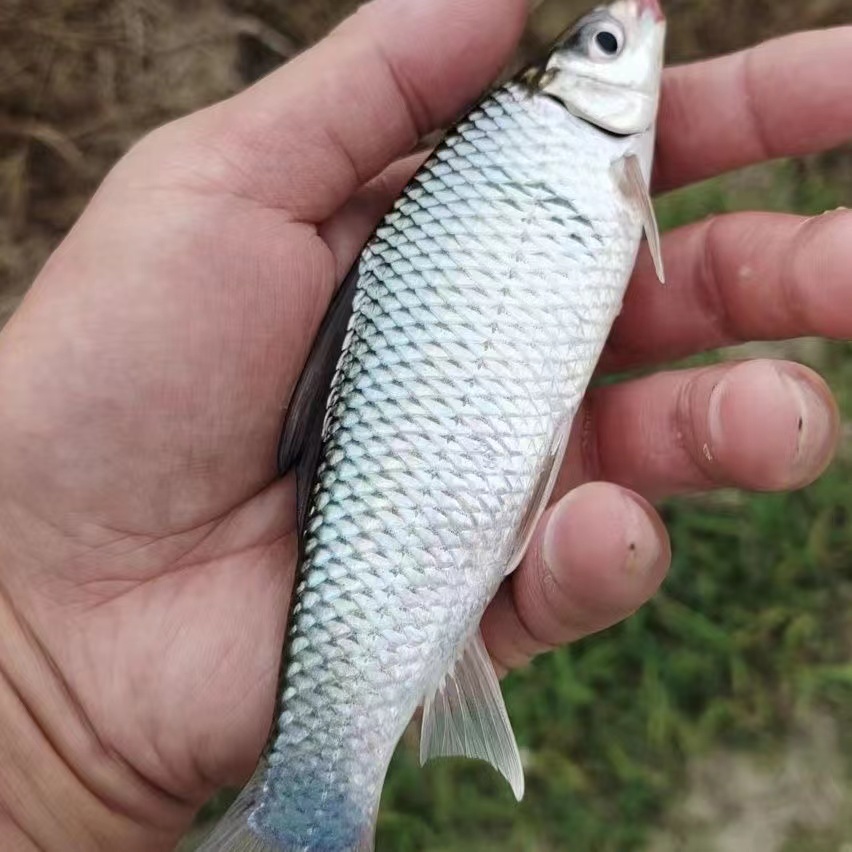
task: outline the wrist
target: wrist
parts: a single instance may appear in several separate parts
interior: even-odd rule
[[[153,786],[100,740],[44,648],[0,587],[0,739],[0,848],[30,850],[155,850],[172,848],[192,819],[194,807]]]

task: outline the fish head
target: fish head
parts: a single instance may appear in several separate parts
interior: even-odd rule
[[[658,0],[616,0],[612,5],[597,8],[578,21],[557,43],[540,78],[539,88],[565,106],[570,112],[604,130],[620,135],[640,134],[652,127],[657,115],[664,57],[666,23]]]

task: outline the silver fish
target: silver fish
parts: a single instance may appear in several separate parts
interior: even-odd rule
[[[279,850],[309,852],[372,849],[379,798],[392,752],[418,706],[423,705],[421,758],[462,754],[489,761],[506,777],[519,800],[523,792],[523,769],[496,676],[478,630],[479,621],[506,574],[517,566],[551,494],[573,420],[622,301],[645,228],[660,276],[659,239],[648,191],[666,26],[656,0],[621,0],[588,14],[559,41],[547,60],[489,94],[450,132],[379,227],[333,302],[291,405],[281,447],[281,470],[297,467],[303,553],[282,674],[282,693],[275,730],[255,777],[204,848],[211,850]]]

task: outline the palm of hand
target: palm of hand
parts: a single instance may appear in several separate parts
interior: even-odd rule
[[[338,35],[335,50],[321,48],[245,95],[153,135],[116,168],[67,242],[58,251],[0,341],[0,389],[3,395],[0,525],[5,533],[3,587],[100,741],[152,787],[186,803],[187,815],[217,786],[246,776],[268,733],[296,552],[293,479],[274,481],[275,451],[284,410],[332,290],[411,165],[394,166],[379,182],[352,194],[430,125],[447,119],[491,77],[517,32],[524,3],[504,0],[508,14],[478,34],[456,33],[431,57],[425,45],[404,55],[389,36],[400,26],[437,32],[441,11],[401,9],[381,2]],[[566,600],[544,602],[540,591],[555,580],[552,561],[543,569],[541,540],[491,610],[484,626],[495,658],[512,666],[544,647],[607,625],[636,608],[654,589],[666,567],[666,545],[657,521],[633,517],[633,533],[657,551],[643,577],[616,588],[621,556],[563,542],[575,571]],[[577,441],[565,487],[593,477],[622,482],[652,496],[731,482],[752,487],[795,486],[816,475],[829,457],[824,447],[794,476],[787,474],[786,433],[753,470],[741,463],[752,447],[728,447],[728,469],[685,471],[677,446],[659,470],[627,455],[631,447],[590,464],[583,440]],[[688,281],[665,309],[683,312],[691,332],[654,330],[652,274],[640,268],[613,350],[650,361],[729,341],[730,332],[694,317],[706,298],[689,279],[695,251],[707,247],[692,229],[670,243],[670,269]],[[599,399],[594,441],[600,452],[608,416],[629,424],[641,399],[670,397],[688,381],[680,374],[667,374]],[[668,184],[737,164],[742,152],[683,167],[698,149],[687,141],[683,151],[669,152]],[[793,328],[789,324],[753,332],[768,337],[799,333],[848,334],[832,309]],[[620,526],[615,489],[586,502],[588,517]],[[336,119],[317,106],[323,92],[357,100]],[[824,146],[852,124],[847,107],[843,124],[814,134]],[[331,56],[340,67],[303,95],[298,87],[321,76]],[[720,385],[719,372],[689,378],[690,387]],[[717,236],[720,259],[743,249]],[[787,411],[774,386],[765,404]],[[343,144],[339,134],[354,121],[355,133]],[[794,223],[759,223],[773,233]],[[382,140],[368,131],[381,115]],[[825,394],[815,377],[807,376],[816,396]],[[846,57],[847,32],[835,50]],[[357,80],[345,71],[358,58]],[[695,88],[702,76],[680,77]]]
[[[140,149],[125,162],[82,220],[74,237],[56,254],[28,303],[8,328],[10,346],[24,341],[38,353],[41,381],[19,388],[15,408],[20,417],[37,416],[38,435],[22,427],[4,466],[4,482],[13,487],[17,511],[37,531],[39,552],[49,540],[49,559],[36,566],[24,562],[10,581],[31,610],[27,614],[98,732],[154,784],[168,791],[200,790],[246,771],[268,728],[295,553],[292,480],[273,483],[275,448],[283,411],[335,279],[335,258],[311,229],[288,222],[283,213],[242,202],[225,191],[204,192],[175,183],[164,187],[138,182],[126,215],[128,196],[122,177],[136,175],[146,152]],[[26,336],[44,310],[61,317],[68,334]],[[90,245],[114,247],[115,256],[80,276]],[[34,592],[32,570],[42,579]]]

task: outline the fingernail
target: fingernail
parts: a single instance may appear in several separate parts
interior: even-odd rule
[[[626,572],[633,575],[644,575],[650,572],[658,563],[662,554],[660,536],[653,521],[652,508],[637,495],[622,491],[622,499],[624,504],[625,532],[627,551],[625,566]]]
[[[795,401],[799,414],[797,428],[796,450],[792,461],[791,480],[793,485],[804,485],[818,477],[830,463],[834,453],[838,428],[838,417],[835,405],[827,389],[792,370],[778,369],[782,382]]]
[[[606,512],[606,520],[596,528],[607,528],[624,544],[619,548],[619,542],[612,542],[618,550],[618,555],[610,551],[612,559],[621,559],[626,573],[639,579],[653,570],[661,559],[663,546],[660,532],[656,525],[653,508],[638,495],[622,490],[620,502],[612,497],[611,487],[594,484],[581,487],[567,495],[557,504],[550,516],[542,538],[541,559],[553,573],[565,568],[566,537],[582,536],[586,531],[583,517],[570,518],[582,495],[586,498],[579,509],[586,516],[592,504],[594,489],[598,489],[598,498],[605,498],[603,503],[598,502],[597,506]],[[596,520],[602,520],[599,514]]]
[[[559,567],[559,549],[557,539],[558,532],[564,523],[564,518],[571,513],[572,507],[577,498],[577,490],[568,493],[556,504],[548,519],[542,539],[541,550],[541,557],[544,563],[551,571]]]
[[[724,388],[730,372],[714,386],[710,394],[708,405],[708,432],[709,442],[703,446],[703,454],[707,461],[712,464],[715,460],[715,448],[722,447],[725,439],[725,433],[722,412],[722,401],[724,394]]]

